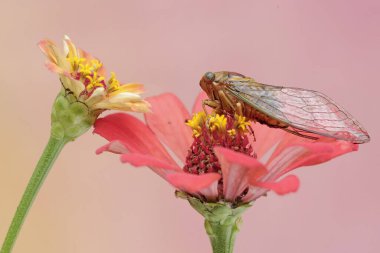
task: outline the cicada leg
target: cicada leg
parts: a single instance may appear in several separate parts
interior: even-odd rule
[[[235,114],[241,115],[239,116],[244,116],[243,113],[243,107],[240,101],[235,103],[231,98],[231,97],[226,94],[223,90],[219,90],[218,93],[219,97],[221,101],[221,106],[226,112],[231,112],[231,108]],[[227,108],[223,108],[224,107],[229,107]]]
[[[206,99],[202,101],[202,107],[206,115],[208,115],[208,113],[206,107],[207,106],[211,107],[213,109],[218,112],[219,110],[220,112],[221,107],[220,102],[216,100]]]
[[[251,133],[253,137],[253,141],[256,142],[256,139],[254,131],[251,125],[248,126],[250,133]]]
[[[238,103],[237,101],[235,109],[236,114],[241,115],[239,116],[244,116],[243,114],[243,110],[242,105],[239,101]]]
[[[235,105],[234,107],[233,103],[225,93],[223,90],[218,90],[218,95],[220,100],[221,106],[224,111],[228,112],[231,111],[227,109],[231,109],[235,110]],[[230,108],[225,108],[228,107]]]

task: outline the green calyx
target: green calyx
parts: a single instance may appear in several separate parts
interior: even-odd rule
[[[94,123],[98,115],[93,114],[85,103],[81,102],[78,102],[74,95],[65,93],[66,92],[62,91],[58,95],[53,105],[51,116],[51,133],[53,138],[59,139],[74,140],[78,137],[84,133],[89,130]]]
[[[239,227],[242,222],[241,215],[247,209],[252,206],[249,202],[238,206],[232,206],[231,203],[223,202],[212,203],[204,202],[197,198],[190,196],[186,193],[177,191],[175,196],[188,200],[191,206],[205,218],[205,228],[211,242],[213,250],[213,253],[232,253],[236,235],[239,230]]]

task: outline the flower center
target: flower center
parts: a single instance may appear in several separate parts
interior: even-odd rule
[[[71,66],[71,75],[77,80],[81,81],[86,87],[83,91],[81,95],[88,97],[90,97],[97,88],[104,88],[108,93],[113,92],[119,90],[121,85],[116,76],[114,72],[111,72],[111,76],[107,83],[104,77],[101,70],[103,65],[99,60],[95,59],[87,59],[83,57],[73,56],[67,55],[67,59]]]
[[[192,119],[187,121],[186,124],[192,128],[194,140],[188,152],[185,163],[184,171],[193,174],[201,174],[213,172],[222,174],[221,166],[213,150],[214,146],[221,146],[253,157],[256,156],[248,138],[250,124],[245,117],[236,115],[234,117],[227,115],[223,115],[215,114],[207,115],[203,112],[194,115]],[[223,183],[221,179],[218,186],[219,196],[223,197]]]

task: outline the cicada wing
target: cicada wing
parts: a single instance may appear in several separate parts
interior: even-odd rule
[[[231,94],[256,109],[270,117],[285,123],[294,129],[347,141],[354,143],[364,143],[370,140],[368,133],[352,115],[325,95],[319,92],[297,88],[292,88],[268,85],[262,84],[245,78],[240,81],[236,79],[228,82],[227,89]]]

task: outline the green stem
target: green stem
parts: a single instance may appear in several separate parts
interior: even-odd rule
[[[205,224],[206,230],[208,234],[212,245],[213,253],[233,253],[234,244],[237,232],[238,232],[238,221],[236,222],[231,223],[227,224],[222,224],[219,222],[213,222],[206,220],[205,219]]]
[[[9,253],[11,252],[19,232],[27,214],[40,188],[50,169],[54,163],[60,152],[64,146],[67,142],[66,138],[59,138],[51,136],[47,145],[36,167],[19,204],[8,231],[0,252],[1,253]]]

